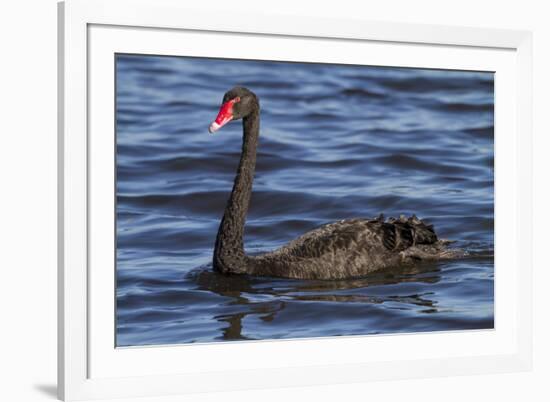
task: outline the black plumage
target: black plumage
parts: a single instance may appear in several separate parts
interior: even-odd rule
[[[259,136],[260,108],[257,96],[246,88],[236,87],[225,94],[220,114],[209,130],[214,132],[230,120],[243,119],[243,136],[242,151],[233,188],[220,224],[214,249],[213,264],[215,270],[227,274],[240,274],[309,279],[341,279],[358,277],[400,264],[410,264],[419,260],[457,257],[461,251],[446,248],[448,242],[439,240],[432,226],[414,216],[384,219],[382,215],[375,219],[361,218],[348,219],[324,225],[301,236],[275,251],[256,256],[247,255],[244,250],[243,238],[246,216],[249,206],[256,161],[256,150]]]

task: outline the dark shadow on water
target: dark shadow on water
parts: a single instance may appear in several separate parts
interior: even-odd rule
[[[248,314],[244,313],[235,314],[224,316],[219,316],[215,317],[218,321],[230,324],[222,330],[222,334],[221,339],[226,340],[245,340],[250,339],[242,335],[242,319]]]
[[[34,389],[40,392],[51,399],[58,399],[57,396],[57,386],[54,384],[34,384]]]
[[[207,266],[205,271],[201,271],[197,273],[195,279],[199,289],[212,292],[225,297],[229,297],[234,300],[227,304],[235,306],[246,306],[251,309],[248,311],[225,314],[214,317],[220,322],[229,324],[222,331],[221,339],[226,340],[247,340],[254,339],[242,335],[243,325],[242,320],[249,315],[257,315],[264,321],[270,321],[280,311],[284,309],[285,303],[281,301],[265,303],[253,303],[246,297],[242,294],[250,294],[259,293],[272,294],[274,293],[264,289],[261,290],[253,288],[254,278],[246,276],[229,276],[217,273]]]
[[[226,275],[214,272],[210,266],[199,267],[188,274],[187,278],[195,282],[200,290],[211,291],[223,296],[235,297],[237,303],[242,301],[241,293],[278,294],[298,291],[344,290],[371,286],[393,284],[404,282],[412,282],[435,283],[440,280],[440,264],[427,262],[413,265],[405,265],[386,270],[382,273],[374,273],[363,277],[344,280],[307,280],[259,277],[244,275]]]
[[[431,284],[436,283],[440,280],[440,266],[436,263],[424,263],[408,266],[400,266],[382,273],[376,273],[361,278],[334,281],[316,280],[299,280],[275,278],[253,277],[245,275],[225,275],[213,271],[211,266],[204,266],[190,272],[186,277],[197,284],[197,289],[212,292],[220,296],[233,299],[225,304],[235,307],[236,311],[227,313],[213,317],[220,322],[228,324],[222,330],[219,340],[246,340],[255,339],[243,335],[243,320],[248,316],[253,315],[265,322],[272,321],[286,306],[286,302],[281,297],[293,301],[307,301],[379,304],[390,302],[398,302],[431,308],[438,303],[428,298],[433,294],[427,293],[420,295],[413,294],[406,296],[389,295],[381,296],[338,294],[342,291],[406,282],[419,282]],[[255,295],[272,296],[275,300],[260,302],[249,299]]]

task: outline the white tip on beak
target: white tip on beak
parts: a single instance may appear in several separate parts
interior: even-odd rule
[[[214,121],[214,122],[211,123],[209,127],[209,133],[213,133],[217,131],[221,126],[222,125],[220,125]]]

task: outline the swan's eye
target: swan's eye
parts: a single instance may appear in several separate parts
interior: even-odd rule
[[[234,103],[240,102],[241,98],[240,100],[240,97],[237,97],[233,99]]]

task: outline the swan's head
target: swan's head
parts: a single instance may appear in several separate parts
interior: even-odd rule
[[[257,96],[251,91],[243,87],[235,87],[225,93],[219,112],[215,120],[209,125],[209,132],[211,133],[215,132],[230,121],[245,118],[249,115],[259,110],[259,104]]]

